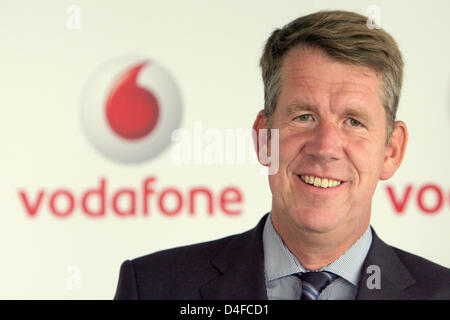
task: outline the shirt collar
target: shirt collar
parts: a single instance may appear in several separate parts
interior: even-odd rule
[[[307,271],[300,262],[285,244],[273,226],[271,212],[267,217],[263,232],[264,264],[266,281],[270,281],[297,273],[303,272]],[[331,263],[319,271],[329,271],[343,278],[358,287],[362,267],[366,256],[370,248],[372,240],[372,234],[369,225],[364,233],[345,253]]]

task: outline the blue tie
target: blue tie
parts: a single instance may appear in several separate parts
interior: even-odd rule
[[[323,271],[324,272],[313,272],[299,273],[300,278],[302,282],[302,294],[300,300],[317,300],[322,290],[338,277],[332,273]]]

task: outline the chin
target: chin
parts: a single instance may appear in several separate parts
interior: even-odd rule
[[[334,211],[312,208],[300,208],[293,210],[289,214],[297,227],[303,230],[308,232],[321,233],[326,233],[336,229],[339,223],[340,219],[340,214]]]

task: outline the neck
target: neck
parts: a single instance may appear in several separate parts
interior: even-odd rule
[[[280,219],[278,214],[272,212],[272,220],[274,227],[286,245],[306,269],[311,270],[317,270],[322,268],[334,261],[346,252],[363,234],[369,225],[370,213],[361,221],[352,228],[349,228],[348,224],[344,225],[345,223],[328,232],[317,232],[300,228],[293,223],[283,223],[283,219]]]

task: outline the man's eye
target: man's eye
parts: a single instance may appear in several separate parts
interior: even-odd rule
[[[358,127],[362,126],[362,123],[357,120],[353,119],[349,119],[350,123],[351,126]]]
[[[312,119],[312,116],[309,114],[304,114],[297,117],[297,119],[299,119],[301,121],[307,121]]]

